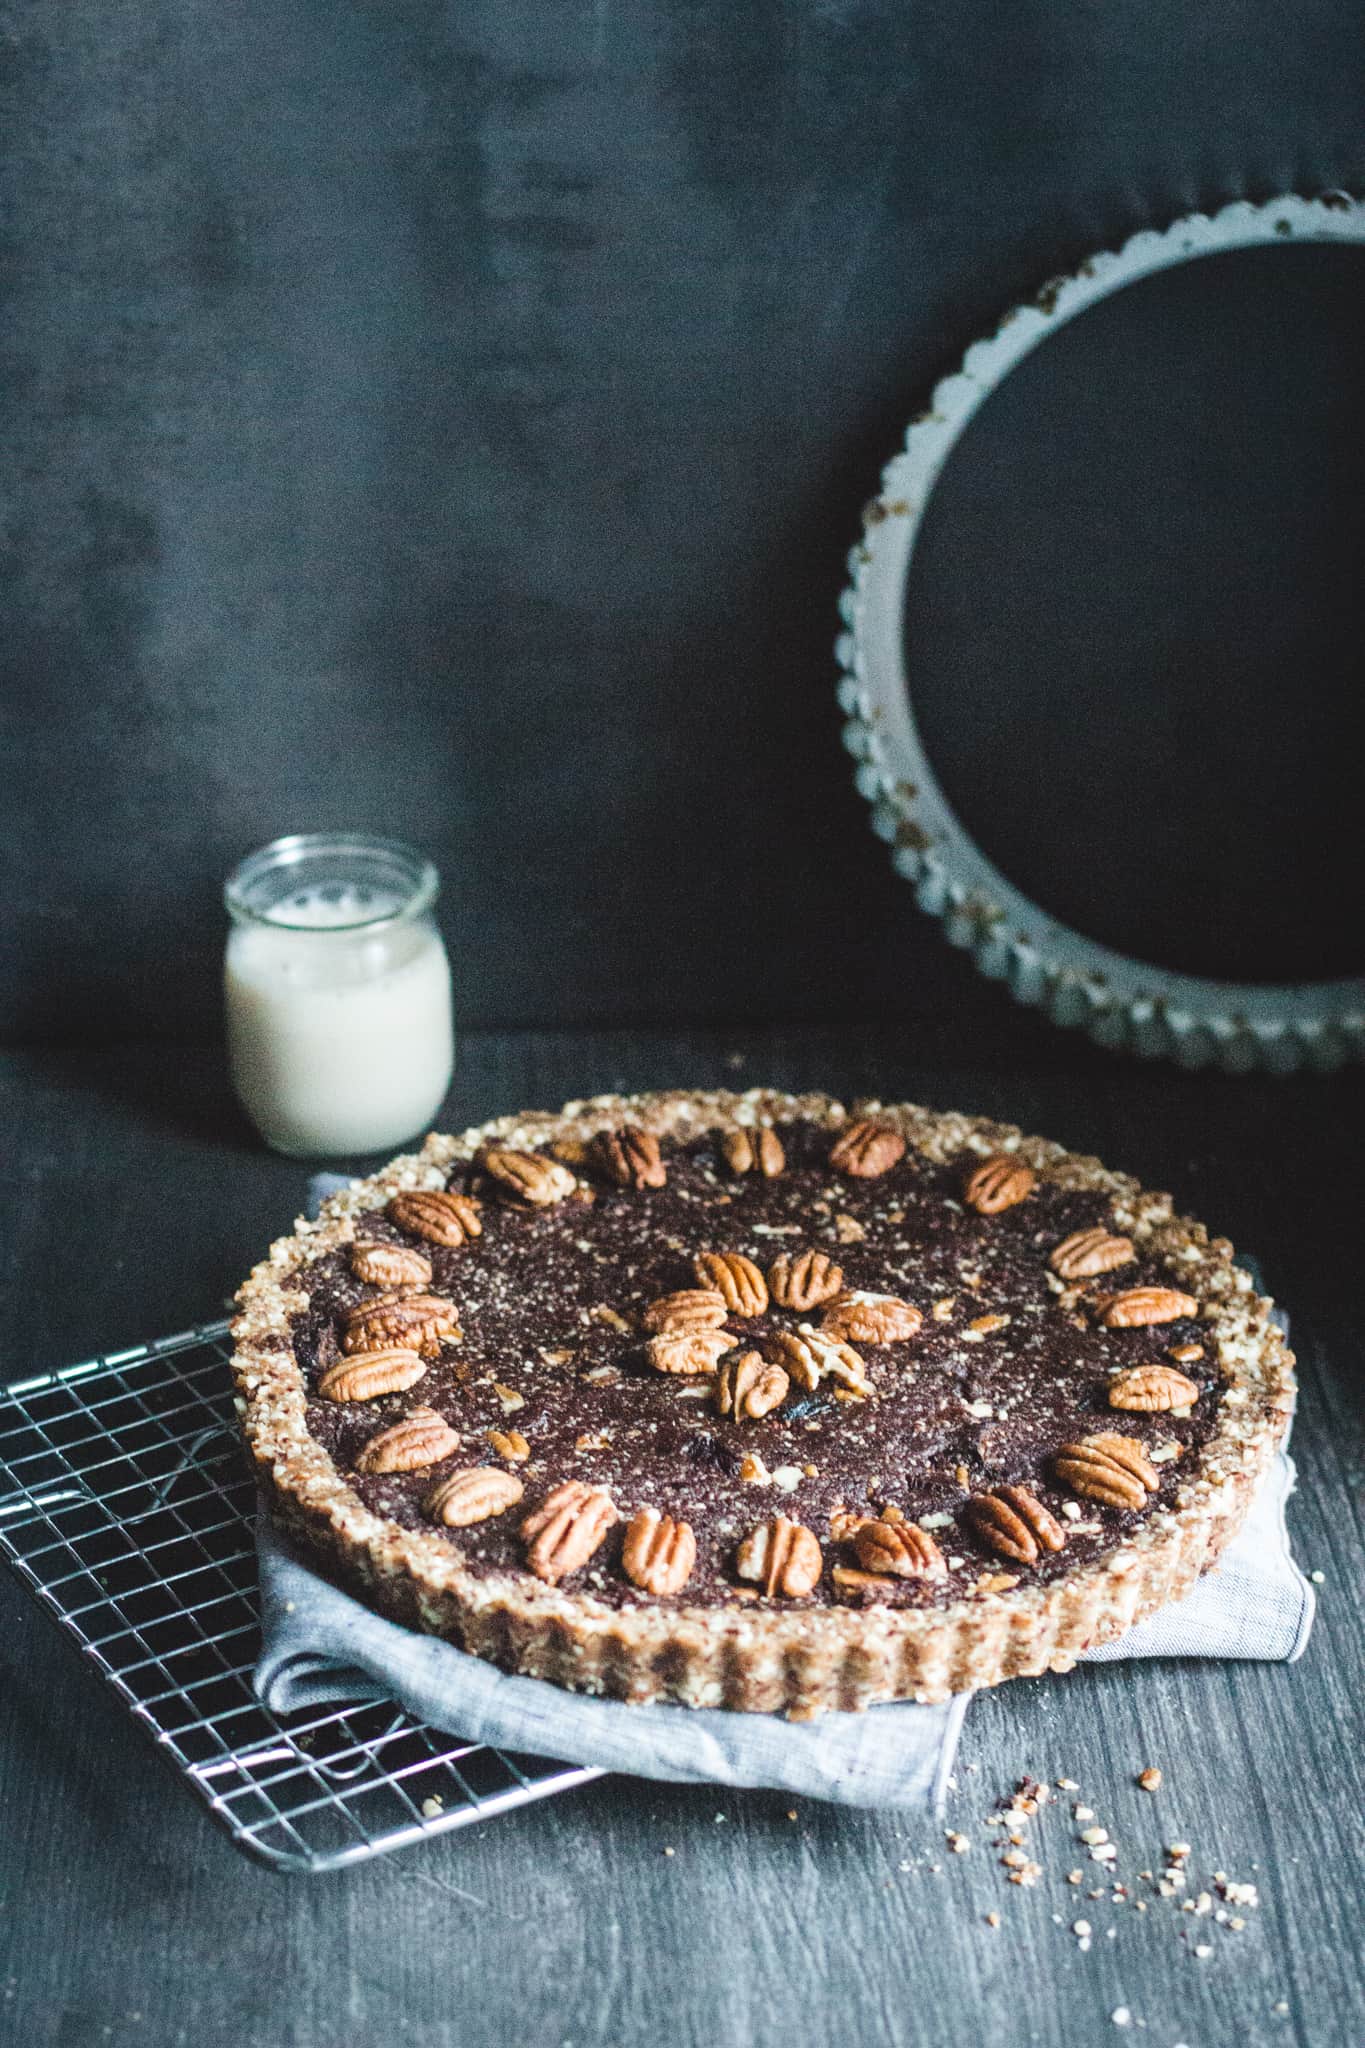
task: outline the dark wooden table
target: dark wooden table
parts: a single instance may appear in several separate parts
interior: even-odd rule
[[[1318,1631],[1298,1667],[1179,1663],[1092,1667],[983,1696],[970,1711],[948,1823],[972,1841],[959,1856],[932,1825],[757,1794],[713,1794],[613,1779],[336,1877],[285,1880],[245,1860],[168,1774],[138,1729],[5,1574],[0,1587],[0,2039],[35,2048],[126,2042],[276,2048],[364,2048],[372,2042],[608,2048],[823,2042],[1082,2047],[1133,2037],[1157,2044],[1360,2043],[1365,2037],[1360,1931],[1363,1794],[1360,1474],[1362,1076],[1255,1082],[1120,1065],[1072,1040],[1024,1030],[1028,1064],[963,1062],[950,1027],[918,1047],[858,1033],[725,1037],[510,1036],[466,1042],[447,1124],[612,1087],[759,1082],[909,1096],[1010,1117],[1139,1173],[1261,1255],[1269,1284],[1291,1309],[1303,1380],[1292,1525],[1302,1563],[1324,1574]],[[207,1318],[300,1202],[304,1170],[256,1148],[229,1105],[216,1049],[162,1046],[8,1054],[0,1064],[7,1149],[0,1228],[5,1294],[0,1378],[17,1377]],[[1016,1888],[988,1847],[982,1817],[1022,1774],[1077,1780],[1149,1910],[1088,1900],[1065,1876],[1085,1862],[1068,1803],[1047,1810],[1029,1831],[1042,1876]],[[1221,1872],[1260,1891],[1243,1930],[1186,1912],[1135,1879],[1175,1840],[1191,1843],[1191,1895]],[[1165,1773],[1155,1797],[1133,1782],[1153,1762]],[[1081,1916],[1095,1929],[1088,1953],[1069,1928]]]

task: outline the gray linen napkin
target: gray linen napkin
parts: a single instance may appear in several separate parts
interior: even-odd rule
[[[665,1705],[640,1707],[570,1694],[542,1681],[508,1676],[448,1643],[408,1630],[373,1613],[304,1564],[262,1513],[257,1524],[264,1643],[256,1671],[257,1696],[276,1713],[340,1702],[396,1699],[419,1719],[471,1741],[654,1779],[773,1789],[853,1805],[937,1810],[943,1803],[970,1694],[933,1706],[895,1703],[858,1715],[831,1713],[812,1723]],[[1200,1581],[1188,1598],[1086,1655],[1092,1660],[1208,1655],[1291,1662],[1303,1653],[1311,1629],[1316,1596],[1291,1556],[1283,1511],[1294,1482],[1294,1465],[1283,1452],[1276,1460],[1219,1571]],[[319,1175],[310,1188],[313,1208],[343,1180]]]

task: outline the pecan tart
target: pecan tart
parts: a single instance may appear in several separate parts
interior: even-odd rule
[[[339,1195],[274,1247],[240,1292],[234,1368],[244,1433],[273,1515],[324,1568],[379,1611],[514,1671],[620,1699],[807,1714],[906,1698],[925,1700],[1071,1664],[1077,1654],[1186,1592],[1234,1533],[1287,1423],[1294,1361],[1231,1247],[1128,1178],[1011,1128],[920,1108],[756,1091],[599,1098],[442,1137]]]

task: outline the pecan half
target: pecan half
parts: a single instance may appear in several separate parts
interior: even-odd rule
[[[645,1355],[653,1370],[673,1375],[697,1376],[716,1373],[720,1357],[735,1348],[738,1340],[726,1330],[684,1327],[664,1331],[652,1337],[645,1346]]]
[[[780,1405],[787,1395],[790,1383],[787,1372],[777,1363],[764,1359],[759,1352],[751,1350],[724,1360],[717,1375],[715,1390],[716,1407],[721,1414],[739,1420],[760,1418]]]
[[[831,1147],[828,1161],[834,1169],[852,1177],[871,1178],[880,1176],[898,1163],[906,1151],[906,1140],[898,1131],[869,1119],[857,1119],[843,1129]]]
[[[385,1212],[398,1227],[429,1242],[457,1250],[468,1240],[481,1234],[480,1205],[471,1197],[442,1190],[405,1190],[391,1197]]]
[[[1115,1508],[1135,1510],[1145,1507],[1148,1494],[1158,1490],[1159,1477],[1139,1440],[1105,1432],[1062,1446],[1053,1461],[1056,1474],[1078,1496]]]
[[[667,1181],[657,1137],[633,1124],[625,1124],[618,1129],[600,1132],[595,1142],[594,1154],[599,1167],[617,1186],[639,1189],[663,1187]]]
[[[843,1270],[819,1250],[809,1249],[793,1254],[782,1253],[771,1265],[768,1275],[768,1287],[772,1300],[780,1306],[804,1313],[837,1295],[843,1284]]]
[[[497,1146],[486,1148],[479,1158],[482,1168],[517,1202],[535,1207],[548,1206],[563,1200],[573,1193],[577,1185],[575,1177],[566,1167],[553,1159]]]
[[[521,1523],[521,1534],[528,1544],[527,1567],[546,1583],[554,1584],[582,1567],[592,1557],[619,1516],[608,1492],[581,1481],[569,1481],[554,1490],[540,1506]]]
[[[1047,1261],[1054,1273],[1066,1281],[1074,1281],[1095,1276],[1130,1263],[1135,1256],[1133,1244],[1128,1237],[1110,1233],[1099,1225],[1072,1233],[1055,1246]]]
[[[348,1354],[371,1352],[382,1347],[397,1346],[412,1348],[428,1359],[437,1358],[443,1340],[458,1341],[461,1333],[454,1304],[440,1296],[418,1294],[364,1302],[349,1314],[341,1343]]]
[[[627,1529],[622,1550],[622,1566],[627,1576],[640,1588],[658,1597],[674,1594],[685,1585],[695,1567],[696,1545],[692,1527],[685,1521],[679,1522],[648,1507],[636,1512]]]
[[[1062,1527],[1042,1503],[1023,1487],[1003,1484],[992,1492],[972,1497],[964,1512],[978,1538],[997,1555],[1025,1564],[1035,1563],[1042,1551],[1060,1551],[1066,1540]]]
[[[730,1311],[744,1317],[761,1315],[768,1306],[768,1289],[762,1273],[755,1263],[744,1255],[736,1252],[705,1252],[695,1256],[694,1269],[701,1286],[718,1290]]]
[[[878,1575],[857,1568],[835,1565],[830,1572],[831,1581],[838,1592],[866,1600],[872,1600],[892,1594],[896,1591],[895,1579]]]
[[[761,1584],[767,1597],[799,1598],[811,1593],[820,1578],[823,1562],[818,1538],[805,1526],[778,1514],[752,1531],[739,1546],[735,1565],[740,1578]]]
[[[807,1392],[814,1392],[824,1377],[832,1377],[857,1398],[868,1398],[874,1391],[863,1360],[858,1352],[842,1340],[803,1324],[797,1332],[778,1332],[766,1341],[765,1350],[770,1359],[782,1366],[793,1380]]]
[[[467,1527],[500,1515],[522,1498],[525,1486],[518,1477],[500,1468],[476,1467],[457,1472],[440,1483],[428,1496],[423,1509],[431,1519],[450,1527]]]
[[[1153,1363],[1130,1368],[1116,1375],[1108,1387],[1108,1405],[1114,1409],[1145,1412],[1161,1412],[1192,1406],[1200,1396],[1197,1384],[1171,1366]]]
[[[915,1335],[923,1322],[922,1311],[895,1296],[883,1296],[852,1290],[840,1294],[826,1308],[821,1320],[821,1329],[836,1338],[875,1345],[885,1345],[906,1341]]]
[[[498,1455],[513,1463],[526,1462],[530,1456],[530,1445],[522,1433],[516,1430],[506,1431],[492,1429],[486,1432],[488,1442]]]
[[[717,1289],[711,1288],[679,1289],[648,1304],[642,1318],[646,1329],[655,1332],[683,1329],[713,1329],[722,1326],[728,1312],[725,1299]]]
[[[355,1461],[355,1471],[367,1474],[381,1474],[412,1471],[433,1465],[452,1455],[459,1448],[460,1438],[439,1413],[428,1407],[417,1407],[399,1422],[370,1438]]]
[[[349,1249],[349,1265],[354,1276],[366,1284],[385,1287],[428,1286],[432,1280],[432,1270],[429,1260],[420,1253],[408,1247],[377,1241],[355,1241]]]
[[[1111,1329],[1153,1325],[1198,1315],[1199,1304],[1194,1298],[1176,1289],[1157,1286],[1143,1286],[1122,1291],[1097,1303],[1100,1323]]]
[[[415,1350],[395,1346],[372,1350],[368,1353],[339,1359],[319,1380],[316,1391],[321,1398],[337,1402],[368,1401],[388,1393],[403,1391],[415,1384],[425,1373],[427,1366]]]
[[[767,1179],[782,1174],[786,1163],[784,1149],[776,1133],[768,1126],[753,1128],[744,1128],[726,1132],[721,1142],[722,1153],[730,1170],[739,1176],[755,1171]]]
[[[830,1528],[832,1539],[840,1542],[852,1540],[861,1528],[876,1520],[876,1516],[870,1513],[861,1513],[840,1502],[830,1513]]]
[[[969,1206],[981,1215],[995,1215],[1024,1201],[1037,1185],[1037,1175],[1026,1163],[1010,1155],[1000,1154],[983,1161],[970,1172],[964,1185],[964,1198]]]
[[[946,1567],[942,1554],[932,1536],[912,1522],[878,1520],[865,1523],[855,1534],[854,1545],[859,1564],[868,1572],[902,1578],[931,1577],[945,1575]]]

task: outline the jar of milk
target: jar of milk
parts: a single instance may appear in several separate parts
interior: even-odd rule
[[[454,1053],[449,964],[433,915],[440,880],[432,864],[400,841],[350,834],[287,836],[247,857],[226,881],[225,898],[231,921],[225,966],[228,1049],[233,1082],[243,1105],[270,1147],[293,1156],[310,1157],[388,1151],[429,1127],[450,1083]]]

